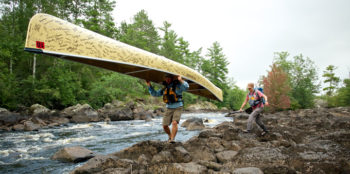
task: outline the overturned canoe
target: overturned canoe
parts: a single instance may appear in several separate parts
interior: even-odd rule
[[[45,54],[98,67],[104,68],[110,70],[135,77],[147,80],[161,84],[166,73],[177,75],[181,75],[190,85],[188,92],[205,97],[222,101],[223,100],[222,91],[198,72],[186,66],[166,58],[120,42],[96,33],[80,27],[68,22],[47,14],[40,13],[33,16],[29,23],[25,47],[26,51]]]

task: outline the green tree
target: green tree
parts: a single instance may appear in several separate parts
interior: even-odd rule
[[[340,78],[335,76],[334,69],[335,71],[336,67],[332,65],[329,65],[326,69],[326,71],[324,71],[323,76],[323,77],[327,78],[324,81],[324,83],[329,83],[329,86],[328,86],[322,89],[327,92],[325,93],[329,96],[332,96],[340,81]]]
[[[158,33],[154,25],[152,20],[150,20],[145,10],[142,10],[136,14],[133,18],[133,20],[131,24],[127,24],[126,22],[122,22],[120,28],[120,35],[119,37],[120,41],[151,52],[157,54],[159,53],[160,38]]]
[[[350,106],[350,79],[344,79],[343,84],[344,82],[344,86],[338,89],[338,93],[336,97],[336,106]]]
[[[315,94],[318,92],[319,88],[317,72],[314,62],[309,58],[304,58],[301,54],[293,57],[293,61],[287,60],[289,53],[285,52],[281,52],[279,53],[275,53],[274,63],[283,69],[283,71],[287,73],[289,77],[289,82],[292,88],[291,93],[291,104],[293,109],[302,108],[311,108],[314,106],[314,102]]]
[[[180,54],[177,48],[178,37],[176,33],[172,30],[168,29],[171,27],[171,24],[166,21],[163,23],[163,27],[159,28],[160,30],[164,32],[164,35],[161,41],[160,55],[161,55],[172,60],[182,63],[181,59]]]
[[[217,86],[221,88],[223,88],[225,85],[227,78],[228,69],[227,67],[229,63],[227,60],[225,54],[224,56],[223,50],[218,42],[214,42],[212,46],[213,47],[208,48],[208,52],[206,56],[208,57],[208,59],[203,61],[202,71],[204,72],[204,73],[209,79],[211,81]]]

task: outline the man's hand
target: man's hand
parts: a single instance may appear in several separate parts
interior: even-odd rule
[[[149,88],[151,85],[149,80],[146,80],[146,83]]]
[[[178,81],[181,81],[179,82],[183,83],[183,80],[181,76],[179,74],[177,77]]]
[[[242,112],[243,112],[242,108],[241,107],[239,111]]]

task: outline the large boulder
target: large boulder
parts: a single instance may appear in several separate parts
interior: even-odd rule
[[[143,106],[137,106],[139,107],[135,107],[133,110],[133,116],[135,120],[148,120],[152,119],[153,114],[152,113],[151,111],[146,111]]]
[[[216,156],[219,162],[222,163],[228,162],[233,160],[237,154],[239,152],[230,150],[228,151],[223,151],[216,154]]]
[[[154,141],[145,141],[136,144],[130,147],[118,152],[114,153],[113,155],[118,157],[121,158],[125,158],[135,160],[140,160],[141,155],[143,159],[150,159],[152,164],[153,163],[157,163],[155,164],[162,163],[176,162],[180,163],[185,162],[189,162],[193,159],[192,158],[189,153],[182,145],[182,143],[178,143],[170,144],[166,142]]]
[[[23,120],[25,120],[29,117],[22,115],[21,115],[18,113],[13,113],[3,108],[0,108],[0,126],[2,125],[7,126],[11,126],[16,124]]]
[[[70,173],[73,174],[83,174],[81,173],[88,174],[94,174],[99,173],[103,174],[114,173],[123,173],[121,174],[131,173],[132,170],[138,169],[138,166],[135,161],[126,159],[118,159],[120,158],[113,156],[109,156],[99,155],[89,160],[83,165],[77,168]]]
[[[42,117],[49,116],[50,114],[50,110],[44,106],[43,106],[39,104],[33,104],[29,109],[29,114],[33,116],[38,116]]]
[[[190,118],[188,119],[180,125],[182,126],[180,127],[186,127],[186,130],[201,130],[205,128],[205,126],[203,122],[203,119],[201,118]]]
[[[53,160],[57,160],[67,162],[72,162],[76,163],[78,162],[82,162],[94,157],[95,155],[95,153],[85,148],[79,146],[75,146],[73,147],[66,147],[61,149],[54,154],[51,158]]]
[[[105,119],[108,118],[112,121],[131,120],[135,119],[134,118],[133,111],[134,106],[131,104],[127,104],[127,106],[125,106],[121,104],[110,104],[108,103],[102,108],[98,110],[100,117]]]
[[[78,104],[77,105],[69,107],[63,110],[61,113],[64,117],[69,118],[71,122],[76,123],[95,122],[99,121],[100,120],[98,114],[90,105],[86,104],[82,105]]]

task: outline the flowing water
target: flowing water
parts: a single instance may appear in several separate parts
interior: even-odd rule
[[[84,163],[74,164],[51,160],[50,157],[61,148],[69,146],[81,146],[100,154],[104,155],[118,151],[130,146],[138,142],[148,140],[157,140],[166,141],[167,137],[162,128],[161,124],[162,118],[158,117],[146,123],[144,120],[122,121],[110,122],[109,124],[101,122],[78,124],[70,124],[58,127],[29,132],[0,132],[0,173],[53,173],[55,174],[68,173]],[[224,121],[232,121],[232,118],[224,117],[224,114],[218,113],[186,113],[182,115],[180,124],[187,119],[192,117],[205,118],[210,121],[204,124],[208,127],[212,127]],[[175,140],[183,142],[194,136],[198,135],[199,131],[187,131],[183,128],[179,126],[179,130]]]

